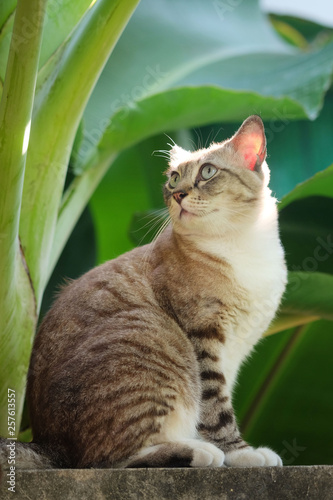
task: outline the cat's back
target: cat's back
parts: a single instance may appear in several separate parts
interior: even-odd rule
[[[77,327],[84,327],[86,322],[90,326],[98,320],[107,320],[121,311],[125,311],[128,306],[132,307],[136,304],[141,307],[152,298],[147,278],[150,263],[145,261],[145,256],[149,245],[135,249],[92,269],[79,278],[64,286],[44,320],[42,326],[46,323],[50,325],[52,316],[57,317],[57,323],[51,325],[60,331],[64,331],[64,327],[68,321],[77,322]],[[143,262],[145,262],[145,267],[143,270]]]
[[[176,323],[163,312],[156,301],[149,279],[150,262],[147,258],[148,247],[141,247],[96,268],[70,284],[64,289],[44,319],[35,339],[29,371],[27,393],[35,442],[65,451],[63,462],[66,466],[81,466],[101,459],[101,449],[93,442],[86,446],[87,456],[79,456],[83,440],[92,435],[97,435],[103,422],[117,414],[117,421],[121,426],[129,417],[146,420],[145,406],[149,407],[149,420],[165,415],[165,409],[154,406],[149,400],[142,402],[142,393],[146,394],[150,385],[152,394],[167,391],[172,402],[177,394],[181,394],[190,407],[197,398],[198,374],[195,363],[195,356],[190,342]],[[122,440],[118,447],[113,441],[109,446],[114,449],[114,461],[118,460],[124,453]],[[183,387],[187,387],[187,393],[183,393]]]
[[[33,349],[31,366],[40,372],[43,366],[44,370],[50,371],[57,364],[63,366],[70,360],[77,356],[88,357],[91,349],[111,342],[120,335],[124,336],[136,331],[140,332],[147,325],[156,323],[157,318],[161,315],[148,279],[150,266],[147,256],[149,245],[130,251],[91,270],[82,276],[63,287],[53,305],[44,318],[37,333]]]

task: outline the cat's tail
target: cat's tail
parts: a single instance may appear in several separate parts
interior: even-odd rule
[[[46,452],[42,447],[35,443],[25,443],[19,442],[13,439],[0,438],[0,476],[2,471],[15,470],[10,468],[15,466],[15,469],[40,469],[53,468],[57,466],[55,458]]]

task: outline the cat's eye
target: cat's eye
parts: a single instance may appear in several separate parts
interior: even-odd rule
[[[177,185],[180,179],[180,175],[176,172],[174,172],[171,176],[169,180],[169,185],[171,188],[175,188]]]
[[[201,174],[202,179],[207,180],[214,176],[217,171],[217,168],[210,164],[204,164],[201,168],[200,174]]]

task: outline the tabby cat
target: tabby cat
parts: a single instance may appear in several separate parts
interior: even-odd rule
[[[133,250],[90,271],[64,289],[42,323],[35,340],[28,377],[27,396],[33,433],[33,444],[17,446],[17,460],[26,467],[136,467],[277,466],[282,464],[280,457],[267,447],[254,448],[243,441],[236,423],[231,398],[238,370],[274,317],[286,285],[286,272],[283,249],[279,240],[276,201],[268,187],[269,171],[266,161],[266,142],[262,120],[257,116],[250,116],[231,139],[194,152],[187,151],[175,145],[171,150],[164,195],[171,222],[153,243]]]

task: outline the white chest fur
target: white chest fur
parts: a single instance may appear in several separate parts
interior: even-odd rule
[[[248,228],[241,232],[235,233],[231,238],[223,238],[219,241],[215,240],[201,242],[200,247],[205,251],[224,259],[231,265],[235,279],[240,287],[245,291],[248,304],[247,312],[239,315],[236,322],[226,335],[226,341],[221,353],[222,368],[230,389],[234,384],[240,364],[249,354],[270,324],[275,315],[285,288],[287,277],[283,249],[279,239],[275,206],[271,206],[268,214],[256,223],[254,227]]]

